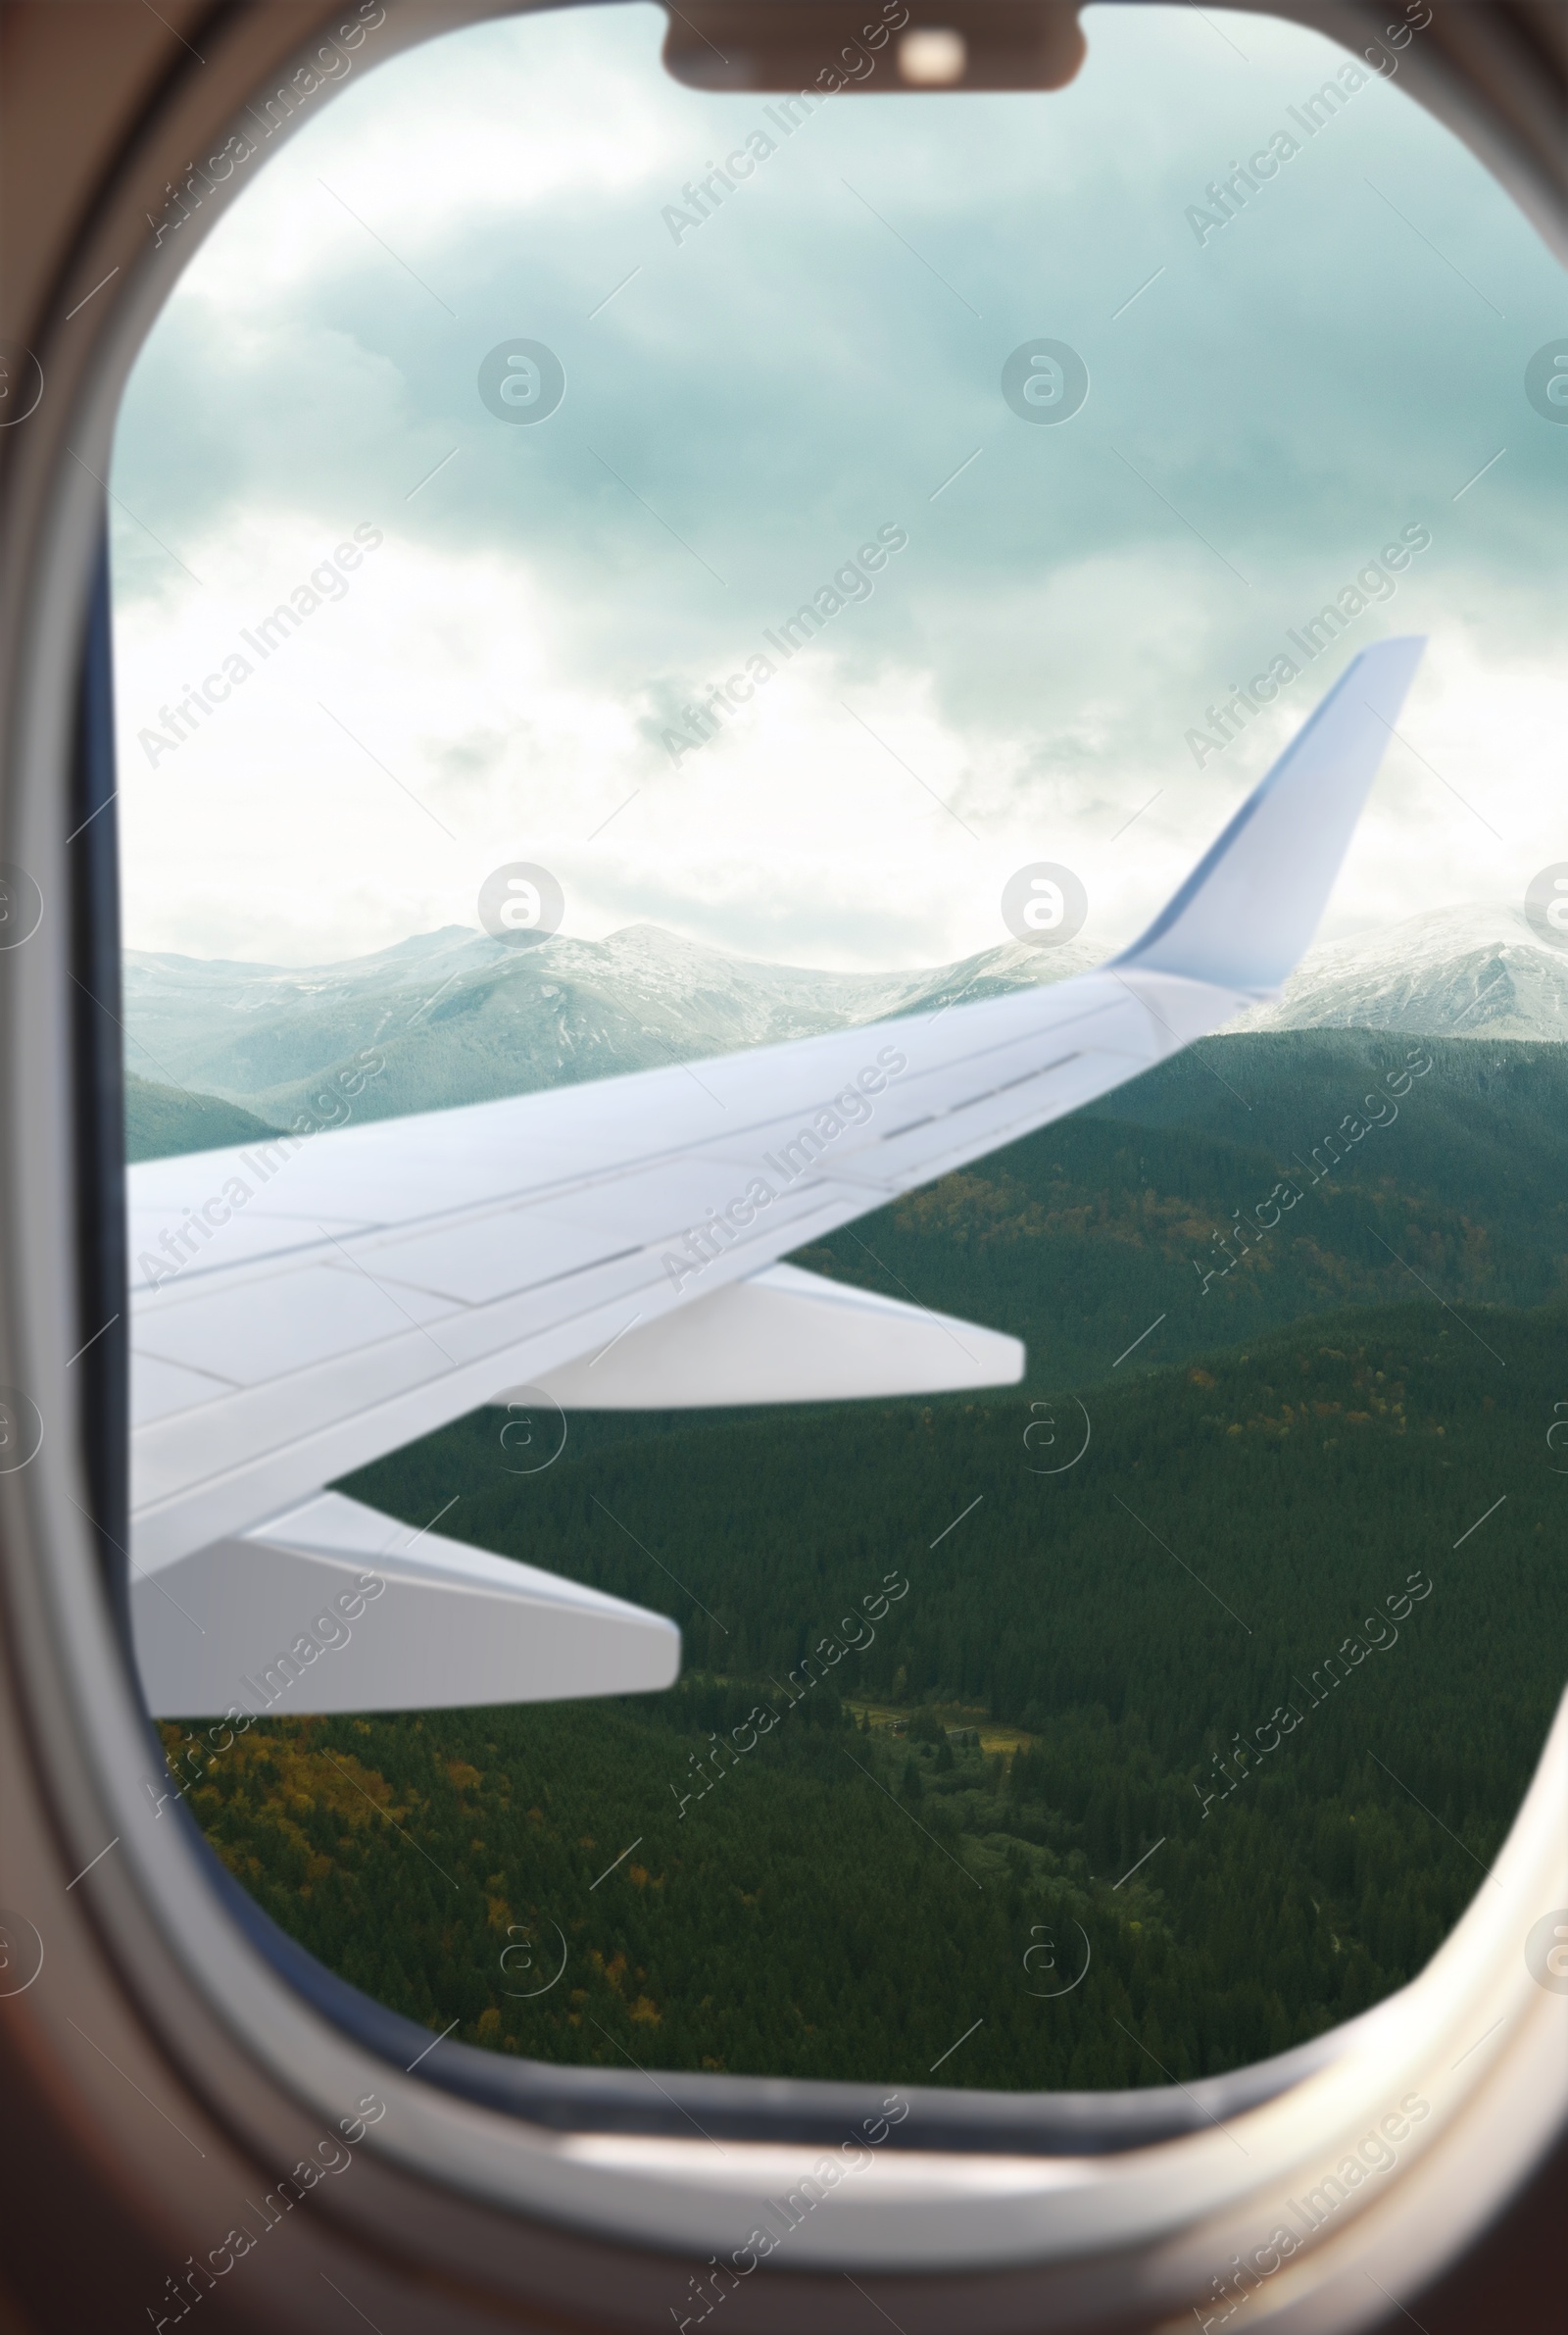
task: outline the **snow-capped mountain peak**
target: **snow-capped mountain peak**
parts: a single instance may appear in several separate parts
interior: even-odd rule
[[[1406,1031],[1423,1036],[1568,1040],[1568,950],[1542,941],[1517,906],[1494,904],[1444,909],[1311,949],[1276,1006],[1253,1011],[1236,1028],[1356,1027]]]

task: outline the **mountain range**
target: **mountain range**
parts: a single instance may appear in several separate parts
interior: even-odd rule
[[[865,973],[782,967],[728,956],[643,923],[592,942],[559,937],[522,951],[463,926],[449,926],[366,957],[303,969],[132,951],[123,960],[127,1068],[146,1087],[132,1099],[133,1157],[213,1140],[204,1125],[179,1138],[179,1094],[228,1103],[271,1124],[341,1118],[340,1083],[372,1057],[380,1067],[360,1083],[353,1114],[362,1120],[446,1107],[767,1044],[1059,979],[1091,968],[1100,952],[1080,941],[1044,952],[1013,942],[944,967]],[[1233,1029],[1357,1028],[1442,1037],[1568,1039],[1568,954],[1539,942],[1518,909],[1447,909],[1311,950],[1277,1005],[1249,1011]]]
[[[595,942],[557,938],[521,951],[462,926],[446,927],[362,959],[303,969],[127,951],[124,967],[124,1018],[130,1041],[127,1068],[148,1081],[222,1097],[281,1125],[318,1105],[324,1083],[368,1049],[385,1062],[355,1102],[356,1117],[376,1118],[510,1095],[857,1025],[1087,969],[1096,953],[1079,943],[1041,953],[1014,942],[952,966],[873,974],[806,969],[730,958],[645,923]]]
[[[1516,906],[1446,908],[1310,950],[1275,1006],[1255,1010],[1237,1025],[1253,1028],[1355,1027],[1429,1036],[1568,1040],[1568,949],[1543,944]]]

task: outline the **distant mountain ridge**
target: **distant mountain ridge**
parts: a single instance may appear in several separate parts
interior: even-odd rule
[[[1434,1036],[1568,1040],[1568,950],[1542,943],[1519,908],[1499,905],[1440,910],[1310,950],[1276,1006],[1255,1010],[1235,1026],[1250,1028],[1353,1027]]]
[[[1093,967],[1101,952],[1082,941],[1041,951],[1013,941],[948,966],[866,974],[790,967],[731,957],[644,923],[594,942],[560,937],[520,951],[461,925],[419,935],[369,956],[304,969],[131,950],[124,959],[124,1000],[131,1070],[161,1085],[198,1090],[283,1125],[308,1110],[318,1119],[344,1067],[371,1057],[379,1064],[354,1099],[356,1118],[378,1118],[448,1107],[802,1037],[1063,978]],[[1447,909],[1312,950],[1276,1006],[1251,1010],[1233,1029],[1349,1027],[1442,1037],[1568,1040],[1568,954],[1540,943],[1517,909]]]
[[[951,966],[872,974],[800,969],[727,957],[651,925],[636,925],[595,942],[558,938],[521,951],[459,925],[418,936],[368,957],[318,968],[294,969],[127,951],[123,990],[131,1068],[147,1078],[198,1088],[284,1123],[315,1101],[322,1080],[368,1049],[384,1061],[355,1103],[356,1116],[375,1118],[509,1095],[851,1027],[962,998],[980,998],[1090,969],[1096,953],[1080,942],[1042,952],[1015,942]]]

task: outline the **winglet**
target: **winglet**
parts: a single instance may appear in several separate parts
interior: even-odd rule
[[[1358,654],[1146,932],[1112,964],[1181,975],[1246,994],[1274,995],[1313,937],[1423,649],[1424,636],[1403,636],[1382,642]]]

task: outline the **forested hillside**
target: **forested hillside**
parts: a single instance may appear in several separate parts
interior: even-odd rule
[[[1345,1315],[1060,1401],[1023,1396],[683,1419],[577,1417],[561,1461],[528,1478],[508,1474],[499,1413],[483,1412],[361,1474],[347,1489],[421,1522],[458,1495],[446,1528],[675,1614],[686,1633],[688,1681],[669,1696],[597,1705],[259,1725],[192,1792],[197,1817],[270,1913],[348,1978],[433,2027],[546,2059],[1010,2086],[1094,2086],[1186,2081],[1299,2040],[1377,1999],[1420,1967],[1478,1886],[1529,1777],[1563,1680],[1568,1593],[1561,1557],[1564,1486],[1544,1438],[1563,1387],[1563,1309],[1452,1311],[1424,1300]]]
[[[797,1263],[1007,1330],[1027,1342],[1034,1390],[1156,1367],[1331,1310],[1435,1294],[1451,1303],[1542,1304],[1568,1284],[1568,1048],[1542,1044],[1419,1040],[1328,1030],[1230,1036],[1202,1043],[1093,1106],[838,1233]]]
[[[124,1082],[127,1164],[246,1143],[275,1133],[275,1128],[243,1109],[219,1097],[159,1084],[126,1072]]]
[[[344,1487],[376,1506],[672,1614],[685,1635],[685,1680],[670,1695],[570,1706],[257,1725],[191,1794],[197,1817],[271,1914],[349,1979],[432,2027],[544,2059],[1017,2087],[1181,2082],[1285,2047],[1374,2002],[1420,1968],[1473,1894],[1516,1809],[1568,1671],[1567,1473],[1545,1438],[1567,1394],[1568,1063],[1561,1049],[1313,1031],[1214,1039],[1099,1105],[843,1231],[800,1262],[1018,1333],[1031,1344],[1030,1382],[987,1397],[690,1415],[574,1415],[561,1459],[536,1474],[512,1473],[503,1413],[485,1410],[364,1471]]]

